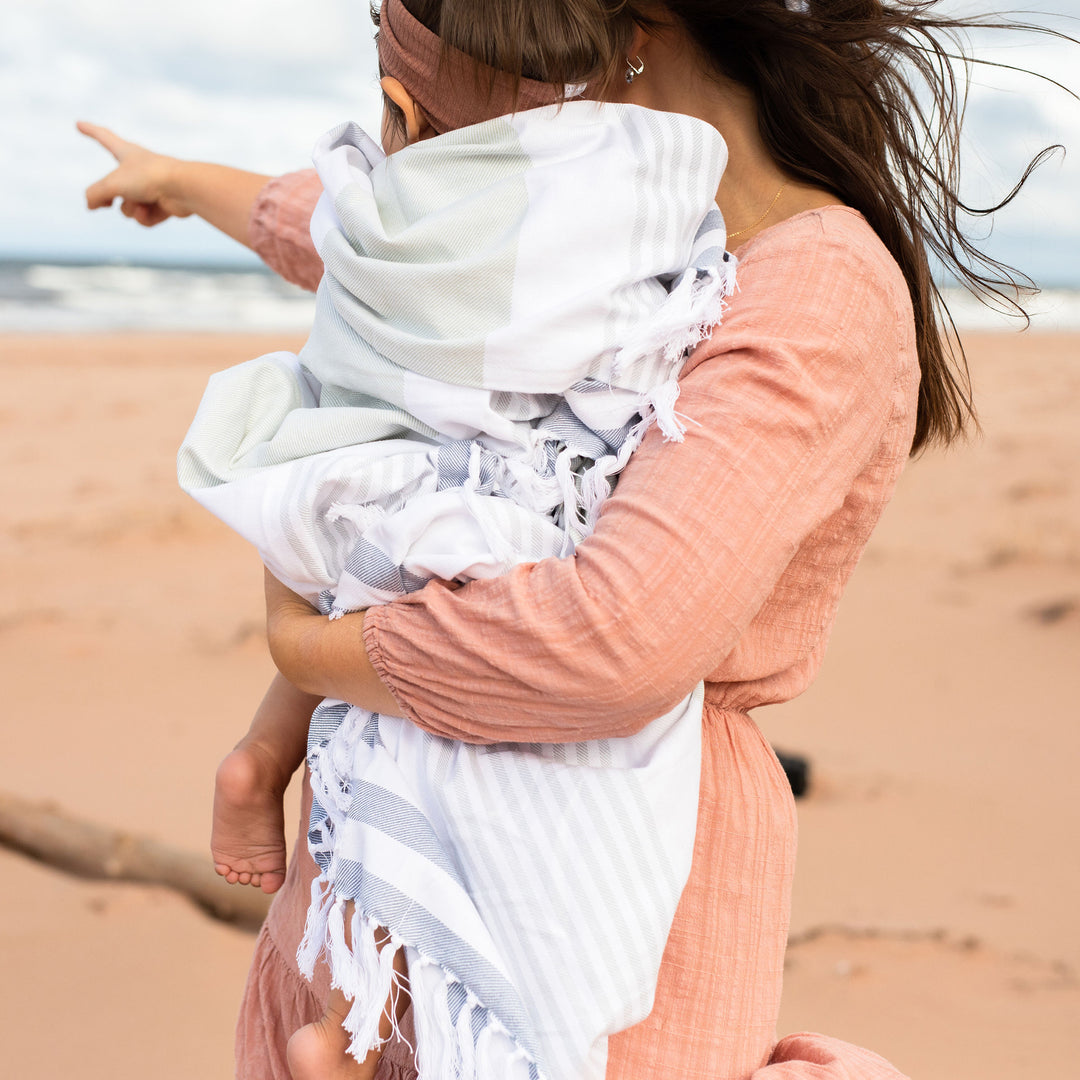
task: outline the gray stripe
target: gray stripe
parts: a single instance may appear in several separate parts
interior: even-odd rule
[[[627,942],[637,942],[636,928],[624,906],[624,899],[636,900],[633,889],[624,889],[625,898],[620,898],[611,887],[610,873],[600,872],[600,867],[615,865],[611,868],[626,886],[627,879],[620,857],[633,851],[639,856],[633,841],[634,829],[626,829],[627,835],[612,837],[597,814],[595,801],[589,799],[588,804],[591,816],[585,821],[579,821],[576,830],[580,838],[588,838],[588,845],[579,864],[574,865],[580,895],[590,897],[593,907],[603,909],[609,917],[596,928],[601,938],[602,950],[625,954]],[[571,770],[555,770],[551,777],[552,788],[561,789],[563,804],[568,805],[587,794],[592,784],[578,784]],[[620,976],[620,1001],[625,1003],[634,1000],[636,988],[631,974],[620,964],[615,972],[607,972]],[[605,792],[620,810],[625,809],[622,800],[614,797],[609,785],[605,785]],[[620,778],[629,783],[632,778],[624,774]]]
[[[343,570],[343,574],[349,574],[358,581],[373,588],[396,594],[415,592],[424,587],[428,579],[410,572],[395,563],[380,549],[361,537],[356,544]]]
[[[515,770],[514,779],[529,793],[530,802],[506,797],[516,787],[507,772],[508,757],[502,753],[492,763],[493,769],[500,778],[502,790],[499,795],[503,803],[509,805],[518,828],[527,834],[531,833],[535,844],[550,849],[550,836],[534,816],[525,814],[524,806],[541,806],[541,796],[530,769]],[[591,896],[595,885],[591,871],[597,865],[589,858],[590,852],[584,852],[584,859],[562,860],[562,868],[569,882],[568,894],[582,901]],[[569,783],[572,773],[561,769],[544,771],[553,789],[561,788],[555,801],[567,807],[574,805],[577,784]],[[589,990],[594,1000],[603,1001],[610,981],[601,979],[600,972],[587,963],[579,967],[579,976]],[[600,952],[610,952],[617,955],[623,942],[629,940],[612,932],[613,923],[598,928],[603,936],[598,942]],[[562,902],[554,893],[548,893],[548,905],[556,911]],[[573,831],[578,839],[589,835],[580,822]],[[560,748],[576,756],[574,744],[560,744]],[[624,985],[622,989],[623,1000],[626,999],[628,987]]]
[[[529,980],[527,995],[553,1016],[557,1027],[567,1033],[578,1028],[577,1017],[568,1007],[546,963],[537,963],[532,938],[524,929],[510,927],[511,932],[505,935],[508,957],[515,973],[526,972]],[[531,839],[526,848],[533,851],[538,847],[534,819],[522,818],[520,800],[513,798],[507,799],[504,792],[492,788],[487,770],[474,769],[469,772],[469,782],[455,784],[451,794],[457,796],[468,820],[495,822],[513,821],[519,834]],[[460,839],[475,861],[474,876],[489,879],[498,885],[497,868],[505,866],[508,851],[520,850],[521,843],[508,829],[500,844],[483,829],[476,829]],[[562,902],[550,888],[551,882],[542,877],[530,882],[537,905],[544,910],[558,910]],[[486,918],[505,925],[504,913],[499,909],[480,912]]]
[[[432,960],[471,990],[484,1006],[491,1010],[516,1042],[535,1060],[541,1058],[532,1029],[532,1022],[518,993],[511,983],[480,954],[416,901],[365,869],[360,863],[342,858],[338,863],[334,888],[337,895],[354,901],[363,914],[374,919],[382,926]]]
[[[417,853],[439,868],[464,890],[466,886],[460,875],[459,868],[453,863],[427,817],[413,805],[393,792],[366,781],[353,783],[353,799],[348,812],[349,820],[365,825],[386,835]]]
[[[317,706],[310,721],[308,736],[308,753],[325,745],[341,725],[348,711],[353,707],[348,704],[341,702],[330,705],[324,701]]]

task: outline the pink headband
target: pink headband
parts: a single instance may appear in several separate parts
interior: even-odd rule
[[[383,74],[398,79],[420,106],[436,131],[440,134],[507,114],[552,104],[563,100],[563,95],[551,84],[525,78],[520,79],[515,101],[513,77],[509,73],[491,69],[457,49],[444,45],[441,39],[411,14],[401,0],[382,0],[379,22],[378,51]]]

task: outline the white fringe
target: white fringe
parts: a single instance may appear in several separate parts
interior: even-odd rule
[[[727,298],[736,291],[736,259],[730,257],[718,267],[710,268],[699,280],[692,265],[652,318],[638,332],[622,343],[613,361],[613,370],[617,374],[639,360],[660,355],[669,363],[675,364],[684,359],[689,351],[708,338],[716,325],[720,323],[727,306]]]
[[[572,468],[572,462],[575,455],[569,447],[564,447],[558,454],[555,464],[555,475],[560,491],[562,510],[562,523],[567,535],[577,542],[583,538],[578,527],[580,502],[577,480]]]
[[[301,971],[310,981],[318,957],[324,954],[330,969],[332,986],[341,990],[352,1003],[343,1024],[350,1037],[349,1052],[358,1062],[393,1039],[402,1039],[395,1006],[404,988],[402,978],[394,968],[395,955],[407,944],[393,935],[380,946],[378,937],[385,932],[378,921],[355,908],[350,923],[351,946],[346,942],[345,913],[349,900],[335,895],[330,883],[319,879],[313,884],[306,928],[297,956]],[[415,1058],[421,1080],[528,1080],[533,1057],[510,1037],[504,1025],[488,1010],[482,1030],[474,1037],[474,1019],[486,1008],[473,992],[435,961],[412,948],[413,966],[431,968],[440,975],[433,993],[410,993],[417,1036]],[[465,991],[466,1003],[455,1023],[451,1020],[450,995],[459,986]],[[381,1017],[389,1019],[391,1033],[388,1039],[379,1038]],[[429,986],[431,979],[418,980]],[[539,1069],[541,1080],[547,1075]]]
[[[385,518],[386,512],[383,507],[373,502],[361,503],[348,503],[334,502],[325,513],[325,518],[328,523],[335,523],[341,520],[345,520],[356,526],[357,532],[361,534],[377,522]]]
[[[457,976],[392,932],[376,917],[364,912],[351,898],[337,894],[335,855],[326,871],[313,882],[304,933],[296,954],[300,972],[310,981],[319,958],[324,956],[330,969],[332,986],[341,990],[352,1004],[342,1025],[350,1036],[349,1053],[359,1061],[388,1041],[379,1038],[380,1017],[388,1016],[392,1039],[403,1039],[396,1017],[396,1000],[404,990],[402,976],[393,968],[397,952],[409,946],[410,974],[417,964],[437,978],[419,977],[416,994],[410,987],[417,1041],[415,1055],[421,1080],[530,1080],[531,1056],[511,1038],[504,1025],[488,1010],[485,1027],[474,1042],[473,1025],[476,1012],[485,1010],[483,1004]],[[352,799],[348,781],[358,739],[362,736],[364,725],[351,718],[342,723],[328,743],[308,754],[313,793],[327,814],[330,827],[336,835],[345,822]],[[451,1021],[450,992],[460,985],[465,992],[467,1002],[454,1025]],[[346,908],[353,902],[349,936],[345,931]]]
[[[312,882],[311,897],[307,914],[304,933],[297,951],[297,961],[300,972],[309,982],[313,978],[315,965],[323,951],[329,907],[334,903],[333,893],[328,884],[319,877]]]
[[[665,441],[682,442],[686,430],[675,411],[674,407],[680,393],[680,384],[674,377],[648,391],[644,398],[646,407],[664,435]]]

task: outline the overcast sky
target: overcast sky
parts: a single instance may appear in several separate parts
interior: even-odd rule
[[[345,118],[375,127],[379,108],[367,0],[185,0],[177,5],[121,0],[0,0],[0,139],[5,165],[0,171],[0,255],[236,262],[242,249],[190,219],[143,231],[114,211],[86,213],[81,191],[110,168],[105,153],[73,130],[77,118],[90,119],[164,152],[273,173],[306,166],[315,137]],[[1018,202],[995,223],[990,250],[1026,268],[1044,284],[1080,284],[1080,105],[1061,92],[1003,72],[981,72],[969,106],[970,143],[965,164],[965,194],[976,201],[1005,192],[1028,158],[1047,142],[1063,142],[1072,148],[1067,160],[1045,165]],[[1031,43],[999,34],[994,50],[980,48],[995,59],[1038,68],[1080,89],[1080,48],[1042,41]],[[1080,0],[1055,0],[1055,10],[1068,16],[1080,15]],[[1080,21],[1057,22],[1076,33]]]

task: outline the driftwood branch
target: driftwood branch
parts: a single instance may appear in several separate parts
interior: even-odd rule
[[[54,804],[30,802],[8,794],[0,794],[0,844],[62,871],[84,878],[165,886],[180,892],[213,917],[255,930],[263,922],[271,898],[254,888],[228,884],[214,872],[209,858],[164,844],[151,838],[82,821],[64,814]]]

